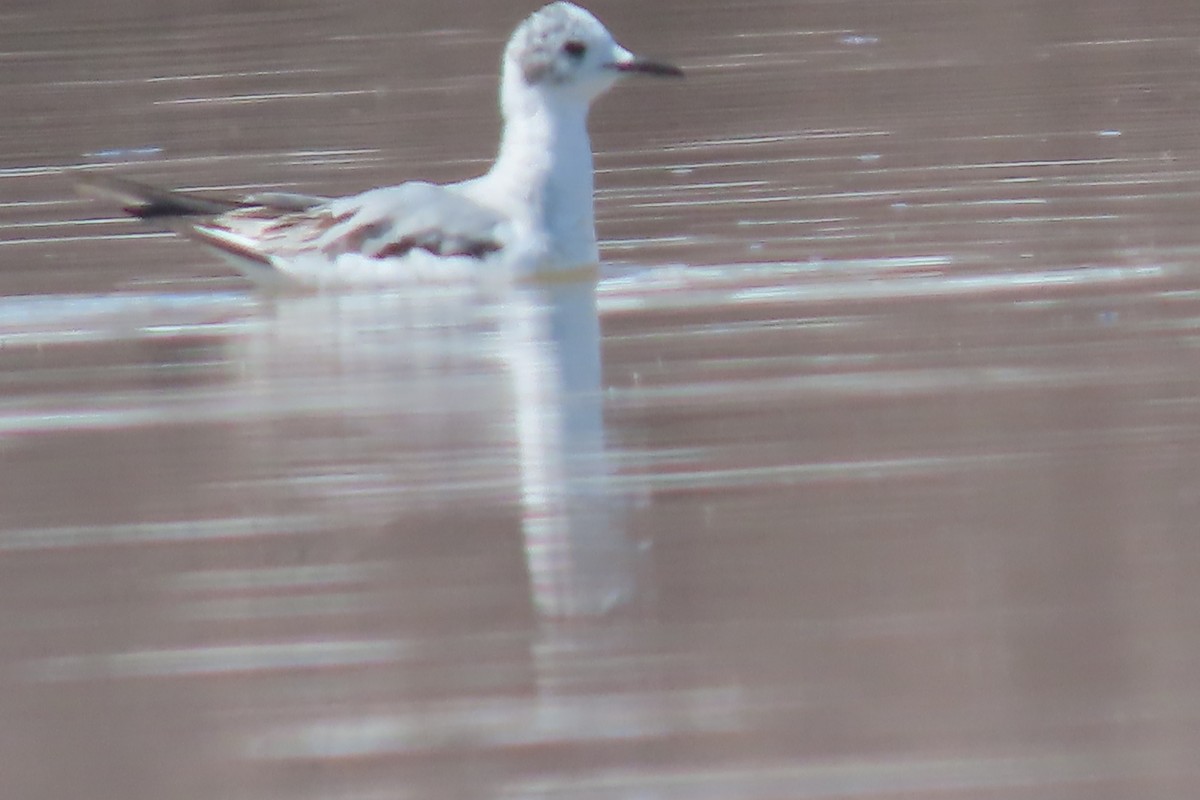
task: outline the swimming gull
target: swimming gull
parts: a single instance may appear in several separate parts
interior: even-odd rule
[[[447,185],[411,182],[338,198],[273,192],[229,200],[156,188],[105,173],[88,173],[78,180],[84,192],[118,201],[129,215],[157,223],[206,245],[258,283],[316,287],[449,279],[482,272],[516,277],[593,267],[599,259],[594,219],[593,158],[586,124],[590,104],[625,75],[682,76],[674,65],[639,58],[621,46],[599,20],[583,8],[568,2],[554,2],[535,12],[518,26],[504,49],[499,99],[505,128],[492,169],[478,178]]]

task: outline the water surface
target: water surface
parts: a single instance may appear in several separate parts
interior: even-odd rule
[[[604,280],[480,295],[461,289],[286,299],[261,297],[196,247],[144,230],[72,195],[66,172],[96,166],[178,187],[346,192],[410,178],[454,181],[485,169],[497,134],[493,76],[505,36],[530,4],[313,2],[166,8],[134,3],[11,7],[0,18],[0,445],[0,795],[17,798],[738,797],[1189,798],[1195,781],[1200,405],[1200,299],[1193,190],[1200,173],[1194,117],[1200,24],[1187,3],[786,2],[593,6],[632,50],[681,62],[689,80],[621,86],[593,114]]]

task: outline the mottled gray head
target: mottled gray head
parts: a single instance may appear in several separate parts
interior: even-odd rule
[[[590,100],[602,93],[624,74],[636,73],[665,76],[681,76],[683,71],[671,65],[639,59],[617,43],[601,22],[589,12],[569,2],[554,2],[534,13],[519,26],[508,43],[505,53],[505,68],[516,72],[524,84]]]

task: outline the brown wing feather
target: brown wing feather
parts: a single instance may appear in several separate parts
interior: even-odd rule
[[[275,258],[289,258],[317,251],[331,260],[350,252],[377,259],[400,258],[417,249],[437,256],[482,259],[504,247],[498,232],[503,219],[495,212],[482,207],[450,188],[415,182],[338,200],[290,193],[263,193],[235,200],[161,189],[107,174],[90,173],[76,179],[82,191],[117,201],[127,213],[145,220],[162,220],[171,229],[197,239],[228,255],[260,265],[272,266]]]

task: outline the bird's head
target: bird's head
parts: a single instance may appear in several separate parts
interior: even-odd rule
[[[504,65],[507,80],[516,80],[529,89],[548,95],[590,103],[626,75],[682,76],[682,70],[669,64],[639,58],[616,42],[613,36],[598,19],[585,9],[568,2],[554,2],[533,13],[516,29],[505,50]]]

